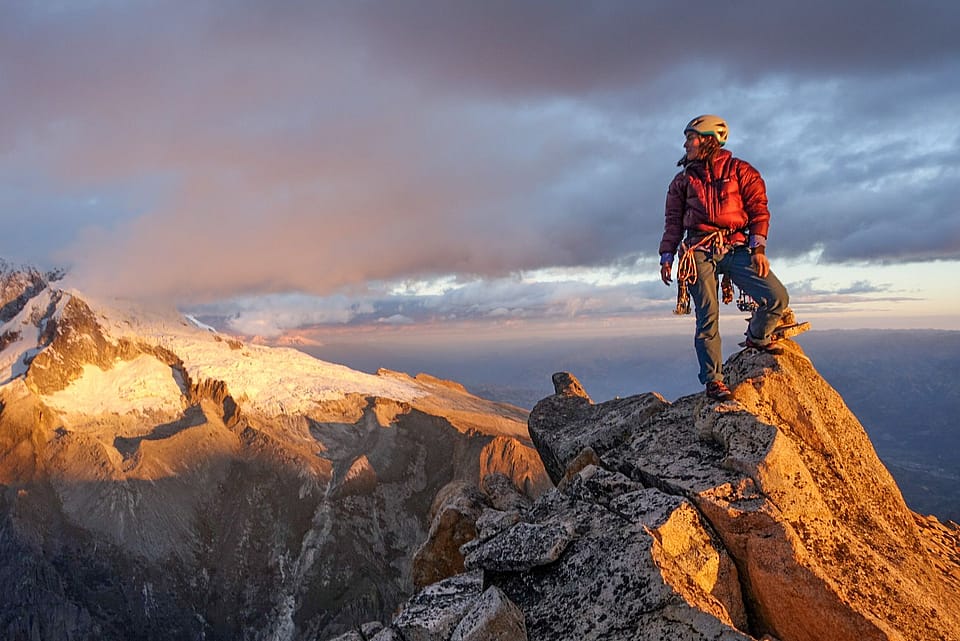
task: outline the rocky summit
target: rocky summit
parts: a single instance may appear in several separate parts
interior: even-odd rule
[[[456,383],[386,371],[368,375],[291,350],[244,343],[178,313],[96,301],[69,287],[63,274],[13,268],[0,260],[0,639],[7,641],[87,640],[284,641],[571,641],[575,640],[960,641],[960,528],[910,511],[858,421],[797,345],[787,340],[781,356],[742,350],[724,366],[735,399],[719,404],[698,393],[670,402],[654,392],[596,403],[572,373],[554,374],[555,392],[530,412],[478,398]]]
[[[527,432],[525,410],[480,399],[456,383],[386,371],[371,375],[320,361],[294,350],[252,345],[217,333],[171,310],[155,310],[93,300],[62,282],[63,274],[16,268],[0,261],[0,638],[4,641],[235,641],[311,641],[343,632],[363,620],[385,620],[431,574],[423,563],[415,577],[413,558],[430,532],[430,508],[443,488],[467,484],[506,488],[527,502],[552,487]]]
[[[718,404],[700,393],[669,402],[654,392],[595,404],[571,373],[554,374],[555,394],[539,402],[529,417],[529,432],[556,487],[532,502],[496,506],[485,489],[462,487],[439,501],[449,509],[436,509],[431,540],[451,540],[452,531],[476,533],[448,555],[462,555],[463,571],[439,579],[410,598],[390,625],[355,629],[337,639],[414,640],[658,641],[729,640],[799,641],[960,640],[960,531],[957,524],[913,513],[877,456],[861,425],[795,342],[787,341],[784,354],[775,356],[747,349],[731,357],[724,368],[735,400]]]

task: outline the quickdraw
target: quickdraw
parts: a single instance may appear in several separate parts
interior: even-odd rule
[[[737,302],[737,307],[740,311],[749,312],[755,312],[759,307],[758,303],[753,298],[749,296],[741,289]],[[726,303],[730,302],[724,297],[724,302]],[[732,294],[731,299],[732,301]]]

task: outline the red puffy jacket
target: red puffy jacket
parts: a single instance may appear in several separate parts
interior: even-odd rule
[[[729,151],[720,149],[709,163],[698,161],[692,162],[671,181],[666,198],[664,231],[658,252],[675,254],[686,230],[696,234],[702,232],[709,233],[719,228],[735,231],[729,238],[732,244],[747,243],[747,234],[767,237],[769,214],[765,184],[759,172],[747,162],[733,157]]]

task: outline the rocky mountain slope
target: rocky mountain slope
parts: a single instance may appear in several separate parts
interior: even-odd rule
[[[804,348],[826,380],[839,391],[865,427],[879,455],[894,476],[907,502],[917,512],[935,514],[942,520],[960,521],[960,415],[960,332],[928,330],[847,331],[813,332],[804,336]],[[864,371],[870,371],[869,377],[862,376]]]
[[[530,433],[556,487],[532,503],[495,501],[490,492],[465,487],[436,511],[430,538],[444,541],[442,529],[464,531],[471,522],[476,536],[446,554],[463,557],[465,571],[435,582],[413,596],[388,626],[372,623],[338,637],[338,641],[411,639],[437,641],[479,639],[683,641],[704,640],[826,641],[867,640],[903,641],[960,639],[960,528],[910,511],[859,422],[794,342],[780,357],[747,350],[732,356],[724,366],[735,400],[718,404],[697,393],[670,403],[654,392],[595,404],[571,374],[554,375],[556,393],[537,404],[529,419]]]
[[[527,433],[525,411],[477,398],[455,383],[385,371],[373,376],[314,359],[298,351],[248,345],[218,334],[176,314],[90,300],[61,281],[62,274],[46,273],[0,264],[0,638],[9,640],[264,639],[291,641],[322,638],[366,619],[385,619],[414,589],[412,557],[429,532],[428,509],[441,488],[453,482],[479,483],[484,477],[500,478],[532,498],[551,486]]]

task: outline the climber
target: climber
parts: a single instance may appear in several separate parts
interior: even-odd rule
[[[718,274],[723,274],[759,304],[748,324],[744,346],[774,354],[783,353],[771,334],[788,305],[788,292],[771,270],[765,253],[769,220],[765,183],[754,167],[723,149],[729,134],[726,122],[716,115],[703,115],[692,119],[685,129],[684,156],[676,163],[683,168],[670,183],[666,199],[664,233],[659,247],[661,280],[670,286],[674,257],[679,249],[677,277],[679,288],[677,313],[688,312],[687,290],[694,304],[696,315],[695,349],[700,366],[699,379],[711,399],[725,401],[733,398],[723,379],[719,327]]]

